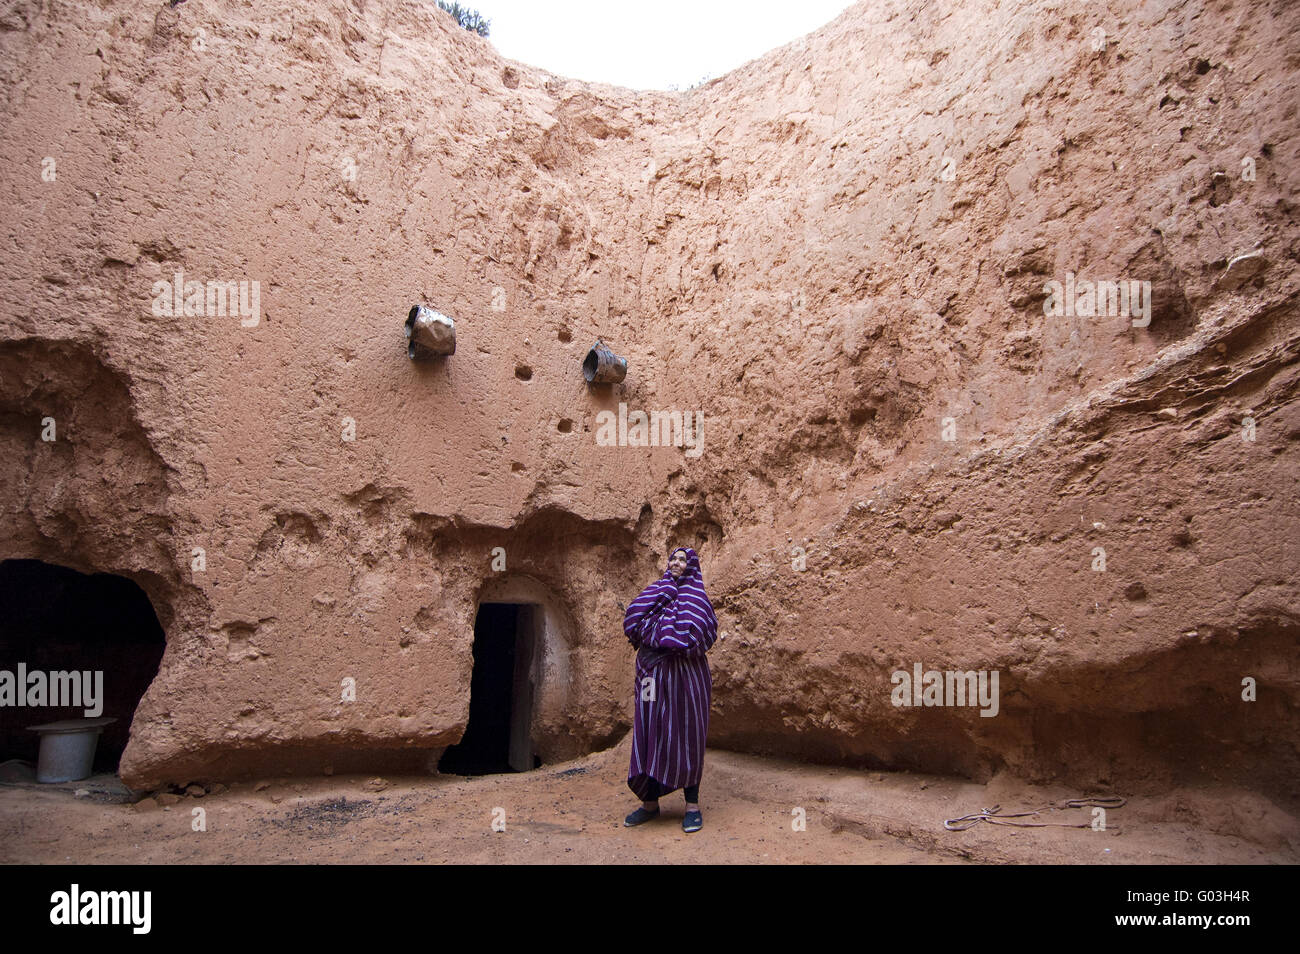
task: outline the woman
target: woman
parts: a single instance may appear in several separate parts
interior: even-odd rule
[[[711,675],[705,654],[717,639],[717,618],[704,589],[699,561],[694,549],[679,546],[671,555],[663,577],[646,587],[627,609],[623,628],[628,639],[637,650],[635,695],[636,703],[631,760],[627,784],[642,801],[642,806],[626,817],[625,826],[637,825],[659,815],[658,798],[682,786],[687,804],[682,829],[691,833],[703,827],[698,800],[711,698]]]

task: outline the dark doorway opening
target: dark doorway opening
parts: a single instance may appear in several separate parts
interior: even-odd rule
[[[14,686],[21,663],[26,673],[91,673],[92,688],[96,671],[103,674],[98,701],[103,716],[117,719],[105,727],[98,741],[93,771],[115,773],[126,745],[136,707],[158,671],[165,647],[165,635],[148,597],[134,581],[112,574],[88,574],[36,560],[13,559],[0,562],[0,669],[8,672]],[[0,762],[18,758],[36,764],[40,746],[39,735],[28,726],[86,716],[87,698],[72,706],[51,705],[56,700],[47,674],[45,705],[0,705]],[[29,679],[24,699],[30,702],[35,688]]]
[[[530,734],[535,684],[536,638],[535,625],[540,609],[529,603],[481,603],[475,620],[469,721],[461,741],[447,748],[438,765],[440,772],[467,775],[494,774],[532,769],[541,763],[534,753]]]

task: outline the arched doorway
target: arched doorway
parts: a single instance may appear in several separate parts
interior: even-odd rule
[[[479,607],[475,619],[469,721],[461,741],[447,748],[439,762],[439,771],[456,774],[491,774],[529,770],[542,763],[535,751],[532,729],[538,679],[540,606],[525,603],[483,602]]]
[[[94,772],[115,772],[128,740],[135,709],[156,674],[165,648],[165,635],[149,598],[137,584],[122,576],[101,573],[87,574],[38,560],[14,559],[0,561],[0,669],[8,673],[11,687],[16,681],[20,665],[29,678],[18,703],[0,706],[0,762],[18,758],[36,764],[40,738],[28,726],[72,718],[84,718],[91,702],[116,721],[103,729],[96,752]],[[81,685],[93,699],[82,698],[79,705],[50,704],[67,700],[68,677],[62,678],[64,693],[54,693],[48,675],[41,705],[21,704],[36,699],[32,673],[81,674]]]

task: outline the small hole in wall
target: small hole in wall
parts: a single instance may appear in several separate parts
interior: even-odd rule
[[[515,370],[515,375],[518,379],[526,381],[531,379],[532,375],[532,368],[526,365],[518,365]]]
[[[557,428],[560,433],[569,433],[572,431],[574,422],[570,419],[564,418],[559,421]]]
[[[567,329],[561,328],[558,332],[558,340],[564,343],[568,343],[572,341],[572,334]]]
[[[511,468],[512,472],[520,472],[526,469],[524,464],[520,462],[516,461],[511,463]]]

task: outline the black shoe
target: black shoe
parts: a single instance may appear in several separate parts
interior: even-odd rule
[[[653,812],[647,810],[643,807],[639,807],[625,818],[624,827],[632,827],[643,823],[659,816],[660,811],[657,807]]]
[[[697,831],[702,828],[702,814],[700,810],[691,810],[685,812],[682,824],[683,831],[688,833]]]

